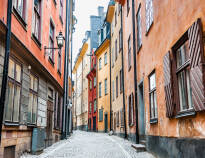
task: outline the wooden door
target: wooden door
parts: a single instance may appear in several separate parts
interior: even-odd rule
[[[53,140],[52,136],[53,122],[53,102],[49,101],[47,103],[47,119],[46,134],[46,145],[47,147],[51,145],[52,145],[52,140]]]

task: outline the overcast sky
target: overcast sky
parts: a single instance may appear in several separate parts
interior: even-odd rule
[[[79,49],[79,47],[80,49],[82,45],[82,41],[85,36],[85,32],[88,30],[90,30],[90,16],[93,15],[98,15],[98,14],[97,10],[98,6],[104,6],[105,10],[106,11],[107,11],[107,7],[109,0],[75,0],[75,10],[74,14],[76,17],[78,22],[77,23],[75,27],[76,29],[74,34],[73,35],[73,61],[75,60],[77,53],[78,55]]]

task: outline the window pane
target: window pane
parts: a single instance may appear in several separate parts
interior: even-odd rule
[[[7,96],[6,100],[5,111],[5,120],[12,121],[13,106],[14,91],[14,85],[10,82],[8,82]]]
[[[21,82],[21,66],[17,64],[16,65],[16,81]]]
[[[156,88],[156,82],[155,77],[155,73],[151,75],[150,78],[150,90],[154,90],[152,89]]]
[[[33,95],[31,92],[29,95],[29,100],[28,113],[27,120],[30,124],[31,123],[32,115],[32,109],[33,99]]]
[[[14,77],[15,65],[13,60],[9,59],[9,65],[8,76],[14,79]]]
[[[155,93],[151,93],[150,95],[150,99],[151,111],[151,118],[154,118],[154,101],[153,103],[154,99],[154,95],[153,94]]]
[[[14,107],[13,120],[14,122],[18,122],[19,120],[19,111],[20,101],[20,97],[21,87],[17,86],[16,86],[15,90],[16,89],[14,100]]]
[[[189,52],[188,39],[177,51],[177,68],[178,68],[186,62],[189,58]]]
[[[34,95],[33,97],[33,101],[32,114],[32,123],[36,123],[36,119],[37,105],[37,96]]]
[[[157,102],[156,91],[154,91],[154,106],[155,112],[154,116],[156,119],[158,115],[157,112]]]
[[[36,91],[37,93],[38,87],[38,79],[36,78],[34,78],[34,91]]]
[[[180,109],[182,110],[187,109],[186,92],[185,90],[186,90],[185,82],[186,84],[185,79],[185,72],[183,71],[179,73],[178,78],[179,90],[180,104]]]
[[[188,98],[188,103],[189,109],[193,108],[192,95],[192,90],[190,84],[190,75],[188,70],[186,74],[187,80],[187,84]]]

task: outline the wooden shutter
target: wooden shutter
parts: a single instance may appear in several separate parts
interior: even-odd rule
[[[200,19],[199,19],[189,28],[188,33],[189,41],[189,45],[190,65],[190,74],[192,93],[192,98],[193,104],[195,111],[201,111],[205,110],[205,85],[204,87],[205,81],[205,67],[204,52],[203,39],[202,24]]]
[[[171,75],[172,71],[171,66],[172,68],[171,61],[170,50],[164,57],[163,61],[164,71],[164,85],[165,93],[166,109],[166,116],[170,118],[174,116],[174,98],[173,94],[172,79]]]

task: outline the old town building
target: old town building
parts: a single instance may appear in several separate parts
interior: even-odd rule
[[[86,77],[90,69],[90,57],[87,55],[90,54],[90,44],[88,39],[91,37],[87,36],[83,41],[83,44],[78,55],[77,56],[73,70],[75,86],[74,85],[75,93],[75,106],[74,104],[76,111],[76,128],[82,130],[87,130],[88,126],[87,127],[88,123],[88,81]]]
[[[205,98],[204,88],[205,84],[204,77],[205,73],[204,64],[204,45],[203,36],[205,22],[203,9],[205,11],[204,2],[199,0],[193,1],[180,1],[180,6],[178,1],[159,1],[147,0],[145,1],[123,0],[119,2],[123,5],[124,11],[124,25],[125,39],[127,36],[129,42],[129,35],[126,35],[129,29],[131,35],[135,35],[131,38],[134,42],[132,52],[134,65],[136,70],[134,80],[137,84],[137,104],[134,104],[137,114],[135,114],[138,127],[136,132],[140,136],[145,130],[147,150],[153,153],[160,157],[187,157],[203,157],[204,151],[199,149],[204,148],[204,124],[204,112],[205,106],[204,102]],[[129,6],[132,6],[131,12],[132,19],[127,17]],[[131,20],[133,28],[128,29],[130,25]],[[129,43],[127,47],[129,53]]]
[[[99,45],[95,52],[97,59],[97,105],[96,109],[98,112],[98,132],[106,132],[110,131],[110,125],[109,127],[110,121],[110,74],[110,27],[109,23],[105,22],[99,31]]]
[[[13,0],[11,16],[11,32],[9,64],[7,88],[1,137],[0,156],[6,158],[20,157],[23,152],[31,152],[36,153],[47,147],[60,140],[61,136],[63,103],[64,60],[65,56],[65,46],[57,50],[44,48],[54,48],[58,47],[56,38],[62,30],[63,37],[65,36],[66,30],[66,1],[59,1],[25,0],[23,1]],[[8,18],[7,9],[11,1],[4,0],[0,4],[0,37],[0,73],[3,74],[3,69],[5,53],[7,22]],[[72,11],[72,3],[69,4]],[[2,74],[0,77],[0,81],[2,81]],[[68,19],[68,20],[72,20],[72,16]]]
[[[96,57],[93,50],[91,55],[91,62],[90,71],[87,76],[88,82],[88,114],[88,130],[93,131],[97,131],[98,127],[98,117],[97,104],[97,100],[96,89],[97,85],[96,70]]]

